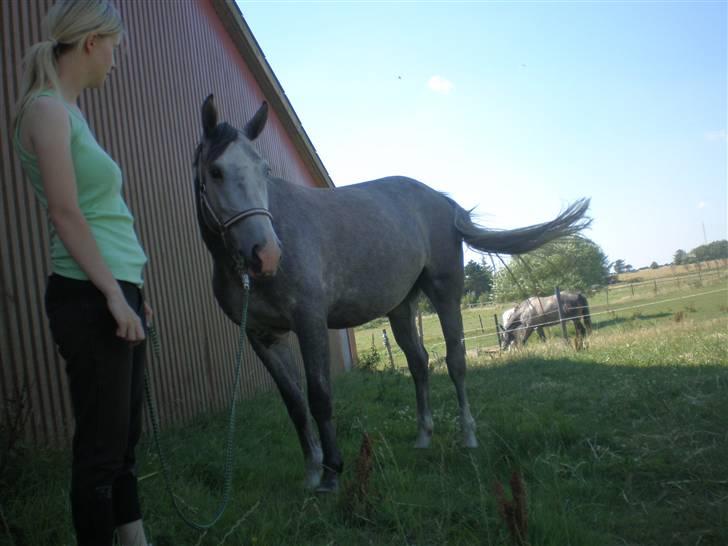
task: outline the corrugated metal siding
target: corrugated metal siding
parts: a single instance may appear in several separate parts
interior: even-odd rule
[[[138,234],[151,260],[146,272],[146,295],[155,308],[164,354],[162,362],[149,361],[157,400],[165,422],[184,422],[202,411],[222,408],[229,398],[238,330],[220,311],[213,299],[211,288],[211,260],[199,236],[194,213],[191,161],[200,133],[200,105],[212,91],[223,119],[241,127],[265,98],[209,0],[167,2],[143,2],[117,1],[129,32],[117,60],[117,67],[102,91],[85,92],[80,104],[101,145],[118,161],[125,176],[125,197],[137,221]],[[49,336],[42,297],[49,268],[46,219],[23,176],[7,131],[2,133],[0,202],[2,233],[0,240],[1,308],[0,313],[0,372],[3,419],[8,419],[24,386],[30,389],[31,421],[27,427],[29,438],[39,443],[60,444],[67,440],[72,426],[63,365]],[[52,1],[10,1],[0,2],[1,59],[0,118],[8,128],[19,89],[20,59],[28,46],[41,39],[41,20]],[[322,185],[321,176],[308,168],[276,112],[271,112],[269,123],[256,144],[277,175],[302,184]],[[247,396],[273,385],[264,368],[246,344],[243,393]],[[341,351],[349,351],[344,336],[331,332],[335,370],[350,364]],[[298,349],[291,347],[300,366]]]

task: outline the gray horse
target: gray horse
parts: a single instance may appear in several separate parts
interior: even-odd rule
[[[233,322],[240,323],[243,300],[242,271],[253,276],[246,333],[250,343],[276,383],[297,432],[305,460],[305,486],[322,491],[336,490],[342,466],[332,416],[328,330],[354,327],[386,314],[414,379],[417,404],[417,447],[429,447],[433,430],[428,383],[428,357],[415,328],[416,303],[421,291],[429,298],[439,316],[446,343],[446,363],[457,394],[464,446],[476,448],[475,423],[470,411],[464,383],[465,361],[460,303],[463,290],[463,242],[482,251],[514,254],[529,251],[561,236],[573,234],[589,223],[584,217],[589,200],[578,201],[552,221],[516,230],[487,230],[472,223],[469,213],[449,198],[410,178],[391,177],[334,189],[313,189],[272,176],[269,166],[252,145],[265,126],[268,106],[265,102],[241,131],[219,121],[211,95],[202,106],[203,136],[195,157],[195,188],[198,220],[203,240],[214,258],[213,292],[221,308]],[[307,388],[305,396],[285,342],[290,332],[296,333],[303,360]],[[310,415],[318,426],[317,438]]]
[[[508,347],[506,344],[506,329],[505,325],[508,324],[510,319],[513,314],[517,310],[518,306],[514,306],[514,307],[506,309],[502,314],[501,324],[498,325],[499,329],[500,341],[502,348],[507,349]],[[537,332],[541,340],[544,341],[546,340],[545,334],[543,328],[544,327],[537,327]]]
[[[559,324],[559,315],[558,306],[555,295],[545,297],[532,297],[522,302],[512,310],[507,319],[504,312],[504,349],[508,349],[518,343],[524,345],[532,333],[537,330],[540,337],[544,340],[543,326]],[[562,292],[560,296],[562,301],[564,320],[572,320],[575,326],[579,343],[587,333],[591,333],[592,329],[587,298],[580,293]],[[584,325],[580,324],[583,318]]]

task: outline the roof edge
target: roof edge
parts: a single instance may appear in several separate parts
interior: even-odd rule
[[[284,128],[291,138],[294,145],[312,174],[316,183],[324,187],[335,187],[331,178],[287,97],[283,88],[266,59],[257,41],[234,0],[211,0],[214,9],[248,66],[270,105],[276,112]]]

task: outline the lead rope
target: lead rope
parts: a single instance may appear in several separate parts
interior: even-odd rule
[[[154,441],[159,458],[166,489],[179,516],[187,525],[197,530],[207,530],[216,524],[223,514],[230,499],[230,493],[232,481],[233,447],[233,436],[235,428],[235,410],[236,396],[239,386],[246,326],[250,284],[248,274],[242,274],[241,278],[243,286],[243,305],[239,333],[234,384],[230,405],[227,442],[224,473],[223,496],[222,501],[216,513],[211,521],[207,523],[200,523],[193,520],[183,512],[172,489],[169,468],[161,447],[159,418],[151,392],[149,377],[145,368],[144,384],[146,399],[151,421]],[[159,360],[161,352],[159,336],[154,327],[150,324],[149,331],[151,344],[155,359]]]

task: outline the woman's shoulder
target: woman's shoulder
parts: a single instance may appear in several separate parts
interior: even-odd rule
[[[52,95],[40,95],[27,105],[23,116],[26,123],[40,122],[43,123],[68,123],[68,114],[65,105],[61,99]]]
[[[65,141],[68,142],[72,137],[72,122],[64,104],[60,99],[50,95],[44,95],[35,98],[25,106],[20,123],[18,127],[19,131],[16,137],[16,144],[22,156],[37,157],[39,150],[55,149]]]

